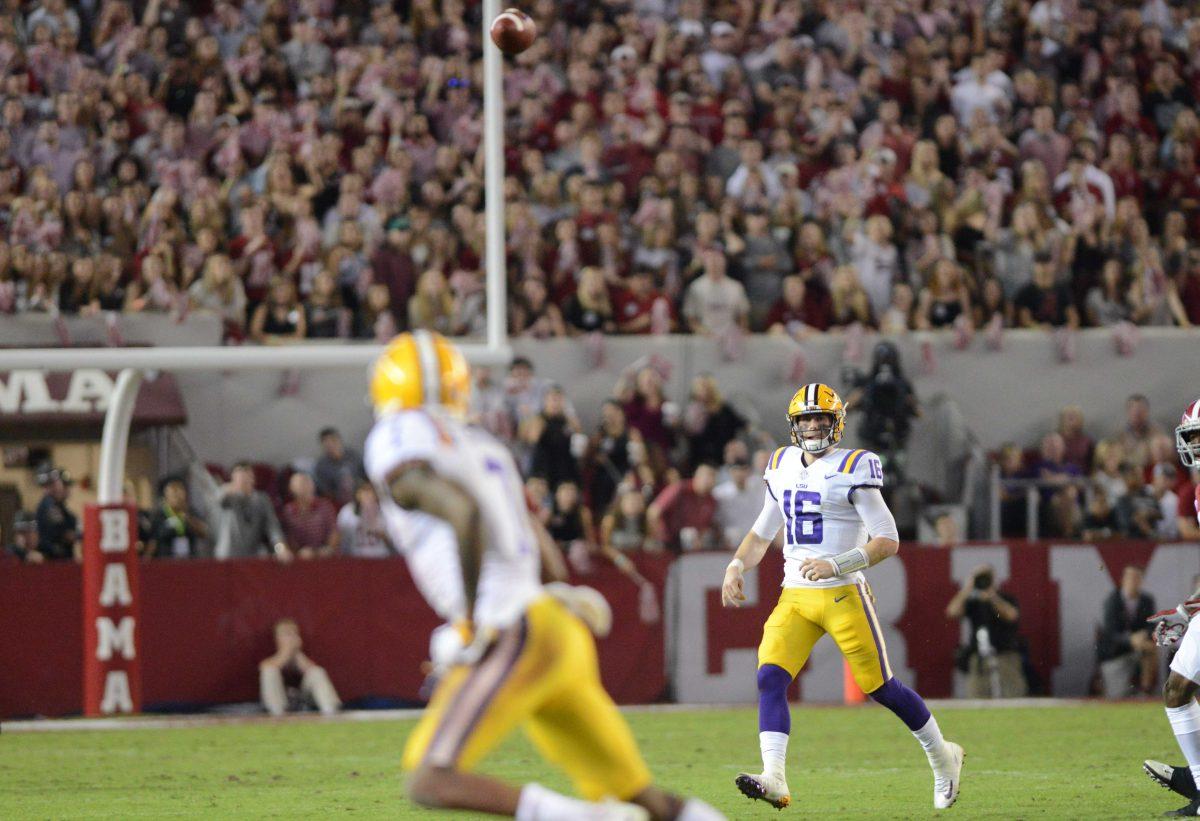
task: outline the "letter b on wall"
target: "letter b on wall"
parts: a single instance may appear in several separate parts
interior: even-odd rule
[[[85,714],[90,716],[139,712],[141,707],[140,655],[137,650],[140,630],[140,594],[138,558],[136,550],[136,510],[130,505],[90,505],[85,508],[83,542],[84,686],[83,701]]]

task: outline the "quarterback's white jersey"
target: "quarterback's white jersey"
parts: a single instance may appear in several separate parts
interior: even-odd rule
[[[806,467],[803,461],[804,452],[794,445],[779,449],[773,454],[764,473],[767,490],[783,515],[785,568],[784,587],[807,587],[838,586],[863,580],[859,572],[820,581],[810,581],[800,577],[800,564],[806,558],[828,558],[865,544],[867,540],[867,529],[852,500],[853,492],[863,488],[882,488],[883,474],[880,458],[868,451],[834,448]]]
[[[467,426],[438,411],[421,409],[392,413],[379,418],[366,441],[364,459],[368,475],[377,488],[388,532],[405,557],[416,585],[439,616],[450,622],[464,618],[466,610],[458,545],[453,529],[444,521],[424,512],[404,510],[392,500],[387,479],[404,462],[426,461],[436,473],[457,483],[478,502],[487,540],[483,554],[473,615],[477,625],[500,628],[513,624],[540,593],[540,562],[536,537],[530,526],[521,477],[507,449],[486,432]]]

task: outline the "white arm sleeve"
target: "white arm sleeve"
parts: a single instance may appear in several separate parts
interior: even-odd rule
[[[764,494],[764,505],[752,528],[754,534],[765,540],[773,541],[783,523],[783,515],[775,500],[767,490]]]
[[[872,487],[861,487],[854,490],[852,494],[852,501],[855,508],[867,528],[868,538],[883,537],[899,541],[896,523],[879,489]]]

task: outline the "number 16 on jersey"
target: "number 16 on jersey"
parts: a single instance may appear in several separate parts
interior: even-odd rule
[[[794,490],[784,490],[783,495],[783,507],[788,519],[786,526],[786,540],[789,545],[818,544],[822,542],[821,494],[813,491]]]

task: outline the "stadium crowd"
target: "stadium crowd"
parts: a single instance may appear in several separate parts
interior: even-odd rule
[[[1083,409],[1072,405],[1061,410],[1057,430],[1045,434],[1036,448],[1024,449],[1013,443],[1003,445],[997,455],[1001,478],[1001,532],[1007,536],[1026,536],[1030,502],[1034,502],[1040,535],[1093,541],[1116,538],[1137,539],[1194,539],[1200,537],[1194,506],[1200,470],[1187,470],[1180,462],[1174,438],[1152,420],[1149,399],[1137,393],[1126,399],[1126,417],[1121,427],[1098,441],[1086,432]],[[1036,492],[1036,500],[1030,497],[1031,484]]]
[[[681,331],[726,336],[749,330],[802,336],[857,324],[899,333],[908,329],[1200,323],[1200,117],[1200,12],[1195,1],[948,0],[853,2],[656,0],[536,1],[529,9],[543,34],[506,68],[509,310],[513,333],[530,336]],[[404,328],[429,327],[453,334],[479,334],[483,320],[480,4],[466,0],[387,2],[151,0],[9,0],[0,27],[0,312],[216,311],[233,339],[386,338]]]
[[[576,568],[585,572],[594,559],[608,559],[633,577],[637,572],[624,554],[641,550],[678,552],[735,547],[757,516],[762,504],[760,477],[775,444],[728,403],[711,375],[695,378],[689,400],[682,408],[665,398],[664,383],[670,374],[666,362],[649,356],[623,372],[595,430],[584,431],[561,387],[536,375],[530,361],[518,357],[500,379],[486,369],[476,370],[471,417],[510,446],[525,477],[529,505]],[[361,455],[331,426],[318,432],[319,451],[281,466],[243,461],[230,466],[208,465],[209,482],[174,474],[161,479],[154,504],[139,514],[139,552],[148,557],[222,559],[270,555],[282,561],[340,555],[384,558],[398,553],[385,531],[376,494],[364,473]],[[34,513],[19,513],[8,553],[33,562],[80,557],[78,512],[69,498],[73,481],[68,472],[46,465],[36,475],[44,494]],[[126,498],[138,502],[131,482]]]

